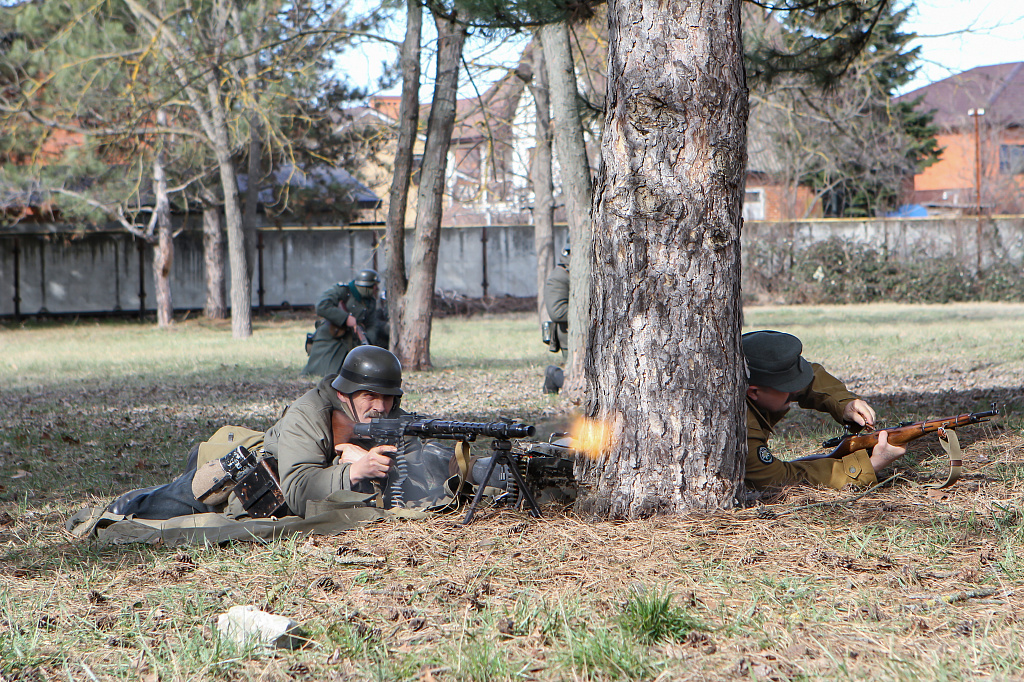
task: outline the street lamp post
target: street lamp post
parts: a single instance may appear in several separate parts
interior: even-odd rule
[[[982,209],[980,189],[981,185],[980,121],[980,117],[985,115],[985,108],[973,108],[968,110],[967,116],[974,118],[975,158],[975,186],[976,208],[976,272],[980,276],[982,268]]]

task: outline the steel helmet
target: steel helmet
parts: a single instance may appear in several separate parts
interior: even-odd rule
[[[402,367],[397,357],[387,349],[371,345],[357,346],[348,353],[337,376],[332,382],[332,387],[344,394],[350,395],[361,390],[370,391],[384,395],[399,396],[403,395],[402,386]]]
[[[354,285],[362,287],[372,287],[379,283],[380,281],[378,274],[374,269],[365,269],[358,272],[354,280]]]

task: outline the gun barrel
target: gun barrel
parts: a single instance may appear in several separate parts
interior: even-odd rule
[[[512,422],[470,422],[452,421],[424,418],[413,415],[396,419],[376,418],[369,423],[357,424],[353,427],[353,435],[358,438],[373,439],[385,432],[399,436],[414,436],[428,438],[466,438],[471,440],[478,436],[505,439],[530,437],[536,433],[534,425]]]
[[[479,436],[504,439],[529,437],[535,434],[535,426],[526,424],[509,422],[467,422],[424,419],[409,423],[405,429],[406,434],[426,437],[465,436]]]

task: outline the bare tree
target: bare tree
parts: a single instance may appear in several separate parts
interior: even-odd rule
[[[172,228],[166,175],[164,167],[165,154],[163,142],[159,141],[153,164],[153,173],[155,198],[154,207],[157,229],[157,237],[154,249],[153,267],[157,304],[157,313],[158,327],[165,328],[173,324],[173,306],[170,282],[170,275],[174,257]],[[166,125],[166,114],[162,109],[157,111],[157,121],[159,125]]]
[[[202,202],[203,244],[206,292],[204,308],[204,316],[210,319],[225,319],[227,315],[226,290],[224,259],[224,232],[221,220],[220,206],[210,191],[206,188],[202,193]]]
[[[530,88],[534,101],[536,119],[534,152],[530,169],[530,174],[534,195],[533,221],[534,225],[534,241],[537,264],[537,306],[539,318],[543,321],[547,318],[544,296],[545,284],[554,264],[554,252],[553,218],[554,210],[552,167],[552,129],[550,115],[550,95],[544,53],[541,44],[542,39],[538,32],[535,36],[532,58],[532,77]]]
[[[607,116],[602,142],[602,171],[596,200],[592,287],[588,301],[592,330],[585,360],[586,398],[584,413],[614,426],[604,458],[579,468],[584,483],[592,492],[579,501],[580,510],[618,519],[730,507],[742,480],[745,425],[742,420],[744,375],[740,342],[740,232],[745,160],[747,100],[740,33],[739,0],[686,3],[614,0],[609,5],[610,48]]]
[[[422,7],[419,0],[407,0],[407,13],[406,34],[400,51],[400,65],[403,77],[399,117],[398,137],[386,224],[386,252],[387,256],[386,287],[390,320],[390,342],[393,349],[397,348],[402,337],[402,325],[405,297],[408,284],[405,262],[405,225],[407,204],[412,172],[413,154],[419,120],[419,84],[421,68],[420,59],[422,24]]]
[[[439,6],[431,5],[438,36],[437,69],[434,92],[427,127],[427,134],[418,193],[414,243],[408,288],[401,304],[402,316],[401,332],[395,350],[404,367],[411,370],[419,370],[431,367],[429,346],[437,265],[448,151],[454,126],[459,69],[467,29],[460,24],[455,10],[448,11]]]
[[[588,304],[591,279],[591,242],[590,215],[593,190],[578,104],[577,83],[570,45],[568,23],[562,22],[543,26],[539,32],[543,46],[550,86],[552,116],[554,128],[554,143],[560,169],[572,250],[570,265],[569,356],[563,395],[577,404],[582,400],[583,376],[583,351],[588,345],[587,333],[589,325],[586,311]]]

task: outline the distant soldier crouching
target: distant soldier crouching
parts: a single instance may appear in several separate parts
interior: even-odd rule
[[[383,347],[389,346],[389,322],[385,303],[378,295],[380,282],[377,272],[371,269],[363,269],[351,282],[335,284],[324,292],[316,308],[319,318],[316,331],[307,337],[308,362],[302,373],[313,376],[325,376],[338,373],[348,353],[357,346],[368,344]]]

